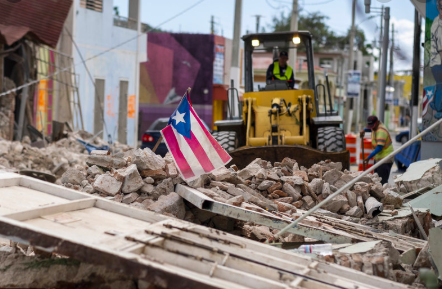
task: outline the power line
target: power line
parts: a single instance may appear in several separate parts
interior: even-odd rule
[[[24,84],[20,86],[2,93],[1,92],[0,97],[19,90],[26,87],[31,85],[36,84],[43,80],[52,78],[60,73],[68,70],[78,65],[80,65],[88,61],[96,58],[121,46],[142,36],[147,33],[152,31],[167,23],[171,21],[205,1],[206,0],[200,0],[192,5],[171,17],[164,21],[158,25],[148,30],[147,32],[139,34],[136,36],[127,40],[100,53],[78,63],[62,69],[52,74],[30,82]]]

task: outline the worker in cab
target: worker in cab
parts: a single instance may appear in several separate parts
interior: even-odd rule
[[[279,59],[273,63],[269,66],[267,71],[266,78],[268,80],[273,80],[277,79],[282,80],[286,80],[289,88],[293,90],[295,83],[294,76],[292,67],[288,66],[287,61],[288,63],[288,53],[285,51],[281,51],[279,55]]]
[[[380,161],[386,157],[393,152],[392,140],[389,132],[382,122],[375,116],[368,116],[367,123],[367,127],[359,133],[362,139],[366,132],[371,132],[372,146],[373,151],[364,161],[367,167],[368,163],[370,159],[374,158],[375,163]],[[391,170],[393,163],[393,158],[389,159],[374,171],[382,178],[381,184],[389,183],[388,182]]]

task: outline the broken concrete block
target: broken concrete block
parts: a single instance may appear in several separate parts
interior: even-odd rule
[[[371,195],[376,198],[380,200],[380,199],[384,198],[383,187],[381,183],[375,183],[377,184],[372,184],[370,187],[370,195]]]
[[[400,195],[396,193],[389,189],[383,191],[383,193],[385,197],[382,199],[382,203],[385,205],[393,205],[395,209],[396,208],[400,208],[402,205],[403,200]]]
[[[298,201],[294,202],[293,201],[292,205],[299,209],[303,206],[304,202],[301,200]]]
[[[337,195],[326,204],[322,207],[322,208],[334,213],[337,213],[343,206],[347,204],[348,206],[348,202],[347,198],[341,195]]]
[[[280,197],[286,197],[289,195],[281,190],[276,190],[272,192]]]
[[[369,193],[371,188],[370,184],[363,182],[356,182],[354,186],[354,190],[353,190],[358,196],[362,196],[364,202],[370,197],[370,193]]]
[[[279,181],[280,179],[279,175],[276,172],[272,171],[267,171],[266,178],[266,179],[274,181]]]
[[[210,183],[210,187],[217,187],[222,190],[227,191],[229,187],[233,187],[236,185],[231,184],[231,183],[215,181],[211,181]]]
[[[290,212],[295,213],[297,210],[298,209],[294,206],[290,204],[282,202],[277,201],[274,201],[276,205],[277,204],[278,211],[283,212],[292,211]]]
[[[365,213],[365,209],[364,202],[362,196],[357,196],[357,205],[361,210],[364,214]]]
[[[226,205],[227,204],[235,206],[240,206],[243,201],[244,203],[244,197],[240,195],[241,196],[238,196],[231,198],[226,201]]]
[[[253,226],[251,230],[251,232],[258,241],[265,241],[265,240],[273,238],[273,234],[271,233],[269,228],[264,226]]]
[[[316,178],[315,177],[308,185],[309,187],[316,195],[321,194],[322,194],[322,192],[324,181],[322,179]]]
[[[259,186],[258,185],[258,190],[266,190],[272,186],[276,184],[274,183],[276,182],[268,180],[264,180],[264,182],[263,180]]]
[[[328,183],[324,183],[322,190],[322,198],[326,199],[332,192],[331,193],[330,184]]]
[[[299,192],[292,186],[286,182],[282,187],[282,191],[284,191],[288,196],[293,198],[294,201],[297,201],[301,199],[302,197],[301,193]]]
[[[93,185],[94,189],[98,191],[107,195],[113,196],[120,192],[123,183],[117,180],[113,177],[107,174],[103,174],[103,175],[98,176]]]
[[[287,157],[283,159],[281,163],[281,166],[285,166],[291,170],[295,164],[297,164],[296,160],[295,160]]]
[[[352,217],[358,218],[362,217],[364,213],[363,212],[358,206],[353,206],[352,208],[345,213],[345,215]]]
[[[294,185],[303,185],[304,183],[304,181],[302,177],[296,176],[284,176],[279,179],[284,182],[289,182]]]
[[[153,178],[149,177],[147,177],[142,180],[147,184],[153,184],[155,182]]]
[[[227,180],[231,177],[231,173],[230,170],[229,170],[223,166],[211,172],[210,177],[215,181],[222,181]]]
[[[299,170],[295,170],[294,168],[293,172],[293,176],[294,176],[302,178],[303,181],[307,182],[309,181],[308,176],[306,172]]]
[[[346,212],[348,212],[351,208],[349,204],[344,204],[339,211],[340,214],[346,214]]]
[[[171,214],[179,219],[184,219],[185,213],[185,206],[182,197],[180,197],[177,193],[173,192],[172,192],[167,195],[163,195],[159,197],[158,201],[148,206],[148,209],[155,212],[160,213],[162,214],[167,213]]]
[[[278,190],[282,188],[282,184],[278,182],[271,186],[267,189],[268,193],[270,193],[270,194],[274,192],[276,190]]]
[[[102,169],[95,165],[92,166],[87,169],[87,174],[92,177],[94,177],[96,175],[100,175],[104,173]]]
[[[344,193],[347,198],[350,208],[351,207],[357,206],[357,197],[355,193],[352,191],[348,190]]]
[[[291,197],[281,197],[283,198],[280,198],[279,197],[278,202],[288,203],[289,204],[293,203],[293,198]]]
[[[178,171],[174,163],[170,163],[166,164],[166,173],[169,177],[174,178],[178,176]]]
[[[199,188],[200,187],[204,187],[206,183],[210,182],[210,178],[208,175],[204,174],[205,175],[201,175],[197,178],[191,181],[186,181],[187,185],[195,189]]]
[[[135,201],[139,196],[137,193],[132,193],[125,195],[122,200],[122,203],[129,204]]]
[[[140,189],[140,191],[141,193],[150,194],[153,192],[154,188],[155,187],[151,184],[144,184]]]
[[[162,169],[158,169],[160,170],[144,170],[140,171],[140,175],[143,177],[150,177],[155,180],[163,179],[168,177],[167,173]]]
[[[64,184],[69,183],[75,185],[81,185],[82,181],[83,181],[86,179],[83,173],[76,169],[70,168],[62,175],[61,182],[62,183]]]
[[[114,177],[118,180],[123,182],[122,191],[122,192],[126,194],[134,192],[139,190],[145,184],[139,173],[135,164],[133,164],[128,167],[123,169],[120,169],[115,172]]]
[[[429,243],[427,241],[427,243],[422,249],[419,253],[413,265],[413,268],[418,270],[421,268],[432,268],[431,262],[430,259],[430,255],[428,251],[429,247]]]
[[[169,178],[162,180],[156,187],[156,189],[159,193],[163,195],[165,194],[169,194],[170,192],[174,192],[174,187],[173,182],[171,178]]]
[[[315,202],[312,198],[311,196],[304,196],[302,199],[305,207],[308,209],[310,209],[314,207],[315,206]]]
[[[111,169],[111,168],[118,169],[123,167],[126,166],[126,160],[122,158],[115,157],[109,156],[91,155],[86,159],[86,163],[90,166],[97,165],[97,166]]]
[[[82,190],[84,192],[91,194],[95,192],[95,191],[92,185],[88,184],[89,185],[84,186]]]
[[[382,203],[381,203],[374,198],[373,197],[369,197],[365,203],[366,212],[368,216],[373,217],[377,216],[379,214],[383,211],[383,207]]]
[[[92,150],[90,153],[90,155],[99,155],[103,156],[110,155],[110,152],[106,150]]]
[[[138,149],[134,151],[130,157],[131,157],[131,162],[137,166],[138,170],[153,170],[153,171],[157,170],[161,170],[165,167],[166,163],[164,159],[152,152],[149,148],[145,148],[144,150]]]
[[[243,169],[238,172],[237,175],[243,179],[246,180],[251,178],[256,175],[261,168],[261,166],[257,163],[256,159],[255,161],[251,163]]]
[[[336,181],[340,179],[340,178],[343,174],[342,172],[335,169],[334,169],[327,171],[323,176],[323,180],[331,185],[333,185]]]

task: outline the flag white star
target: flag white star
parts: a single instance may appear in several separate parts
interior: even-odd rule
[[[178,110],[176,114],[174,114],[176,115],[171,118],[173,119],[177,122],[174,124],[178,125],[181,122],[186,123],[184,119],[185,113],[180,113]]]
[[[428,98],[431,98],[433,94],[433,91],[431,90],[427,90],[426,96],[427,94]]]

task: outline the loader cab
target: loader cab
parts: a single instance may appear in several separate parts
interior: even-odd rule
[[[307,79],[303,79],[302,83],[299,83],[298,90],[310,90],[309,93],[313,95],[314,111],[314,116],[319,117],[326,116],[330,119],[331,116],[338,116],[338,112],[333,109],[333,102],[329,88],[327,85],[327,81],[323,84],[316,85],[315,70],[313,56],[312,36],[310,32],[306,31],[300,31],[296,32],[283,32],[269,33],[249,34],[242,37],[244,44],[244,67],[245,93],[260,91],[290,90],[286,81],[277,79],[271,80],[266,80],[265,85],[255,85],[254,81],[253,54],[265,51],[272,51],[272,62],[278,61],[280,51],[289,51],[295,49],[305,52],[305,59],[303,59],[301,66],[307,67]],[[300,61],[296,67],[292,67],[294,73],[298,70]],[[295,75],[295,82],[301,79]],[[297,94],[304,93],[301,91]]]

